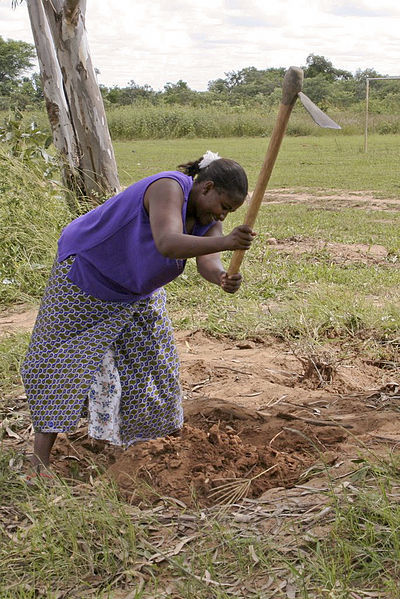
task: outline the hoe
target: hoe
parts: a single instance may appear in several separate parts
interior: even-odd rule
[[[245,219],[245,224],[253,228],[266,188],[272,172],[289,119],[297,98],[299,98],[305,108],[316,124],[324,128],[341,129],[341,127],[337,124],[321,110],[301,91],[304,77],[303,72],[300,68],[294,67],[290,67],[286,73],[283,81],[282,92],[282,97],[276,122],[271,137],[265,158],[259,174],[258,178]],[[245,252],[241,250],[236,250],[232,256],[228,271],[228,275],[230,275],[238,273]]]

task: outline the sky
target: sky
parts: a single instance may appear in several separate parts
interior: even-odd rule
[[[225,77],[225,73],[248,67],[263,69],[274,67],[304,66],[310,53],[325,56],[335,67],[355,73],[359,69],[373,68],[382,75],[400,76],[400,0],[240,0],[214,0],[210,2],[185,0],[87,0],[86,26],[93,65],[99,70],[98,82],[107,86],[125,86],[133,79],[137,85],[149,84],[154,90],[162,90],[165,84],[184,80],[193,90],[206,91],[209,81]],[[26,4],[11,8],[11,0],[0,0],[0,34],[3,38],[33,42]]]

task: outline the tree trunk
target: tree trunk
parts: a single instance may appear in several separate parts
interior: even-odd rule
[[[58,64],[53,43],[42,3],[35,0],[28,0],[27,5],[38,58],[45,102],[53,136],[53,142],[60,155],[63,181],[67,188],[74,192],[82,186],[79,180],[79,154],[68,104],[65,97],[61,71]],[[68,198],[70,207],[73,212],[78,210],[77,200],[69,193]]]
[[[54,143],[66,160],[71,173],[66,182],[69,187],[79,187],[79,194],[90,198],[93,203],[99,203],[103,197],[111,195],[120,190],[114,153],[108,129],[104,107],[89,53],[84,18],[87,0],[28,0],[28,8],[40,66],[48,113],[53,133]]]

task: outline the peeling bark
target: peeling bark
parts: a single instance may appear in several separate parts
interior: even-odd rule
[[[86,0],[28,0],[28,9],[38,57],[49,119],[52,128],[54,143],[68,166],[69,172],[64,174],[66,183],[83,195],[92,199],[94,203],[106,195],[110,195],[120,190],[114,153],[108,129],[103,102],[96,79],[89,51],[84,19]]]
[[[63,89],[62,75],[57,60],[46,18],[40,1],[28,0],[28,10],[39,62],[41,78],[49,118],[53,133],[54,144],[73,169],[77,165],[76,158],[76,147],[69,109]]]

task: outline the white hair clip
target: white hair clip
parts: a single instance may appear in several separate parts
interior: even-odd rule
[[[206,168],[210,164],[214,161],[220,159],[222,159],[221,158],[218,153],[215,153],[209,150],[203,155],[202,159],[199,163],[199,168],[202,169]]]

